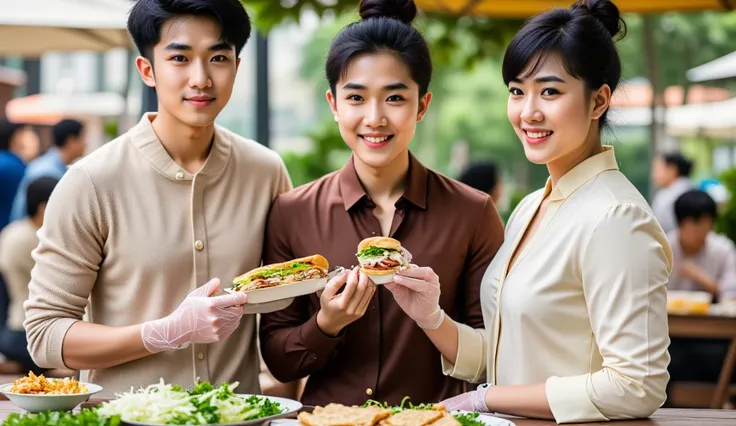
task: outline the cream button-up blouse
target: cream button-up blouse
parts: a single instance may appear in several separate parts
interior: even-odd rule
[[[672,264],[672,253],[666,237],[644,198],[618,169],[613,149],[606,146],[603,152],[584,161],[562,177],[554,188],[547,182],[546,187],[527,196],[515,210],[508,222],[504,243],[487,270],[481,289],[485,331],[459,325],[459,346],[455,366],[443,359],[445,373],[465,380],[478,381],[485,375],[488,382],[498,385],[546,384],[546,395],[557,423],[582,422],[647,417],[663,404],[668,379],[669,343],[666,303],[666,287]],[[508,265],[510,257],[546,194],[551,200],[536,232],[518,255],[512,267]]]

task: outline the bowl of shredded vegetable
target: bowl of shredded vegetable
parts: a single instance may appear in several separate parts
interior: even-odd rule
[[[237,394],[233,391],[239,383],[223,383],[216,387],[207,382],[200,382],[192,389],[188,390],[176,385],[167,384],[162,380],[158,383],[140,389],[118,394],[115,399],[102,403],[97,409],[98,414],[107,418],[118,417],[125,424],[140,426],[175,424],[180,425],[223,425],[234,426],[259,425],[265,421],[280,418],[300,410],[303,406],[299,402],[283,398]]]

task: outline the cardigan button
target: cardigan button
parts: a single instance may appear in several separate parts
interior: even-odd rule
[[[202,251],[204,248],[204,244],[201,240],[197,240],[194,244],[196,250],[198,251]]]

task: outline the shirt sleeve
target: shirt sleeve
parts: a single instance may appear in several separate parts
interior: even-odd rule
[[[331,357],[336,347],[342,340],[341,336],[334,338],[326,335],[319,328],[316,321],[316,313],[311,313],[309,296],[298,297],[285,309],[262,315],[259,326],[259,335],[262,357],[271,374],[280,382],[290,382],[307,376],[325,366]],[[264,246],[264,264],[276,263],[290,260],[294,258],[289,239],[288,219],[283,217],[280,200],[278,197],[271,208],[267,225]]]
[[[602,358],[602,369],[588,374],[563,377],[550,377],[546,383],[546,392],[552,413],[558,423],[587,422],[648,417],[662,405],[669,376],[667,369],[670,359],[668,351],[669,341],[666,301],[666,285],[672,265],[672,254],[666,238],[653,215],[641,205],[624,204],[613,207],[601,216],[582,253],[580,272],[593,334]]]
[[[102,259],[102,249],[104,242],[100,204],[91,179],[85,170],[73,166],[55,187],[46,208],[44,223],[38,234],[39,244],[32,254],[35,261],[29,286],[29,299],[24,303],[25,315],[24,327],[27,333],[29,351],[36,365],[48,368],[65,368],[62,353],[63,341],[68,330],[75,322],[82,320],[89,296],[93,288]]]
[[[468,248],[468,255],[461,284],[463,295],[460,299],[462,304],[458,308],[458,315],[455,319],[458,330],[458,352],[455,366],[442,355],[441,360],[444,373],[455,378],[472,382],[477,382],[482,378],[486,370],[485,341],[484,323],[480,297],[481,285],[487,269],[504,240],[504,231],[501,219],[489,196],[483,207],[482,213],[478,219],[474,235],[471,244]]]
[[[726,255],[725,253],[724,269],[719,279],[720,296],[722,300],[736,299],[736,247],[732,242],[728,241]]]

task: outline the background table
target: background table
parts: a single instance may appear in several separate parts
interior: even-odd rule
[[[722,366],[718,382],[710,404],[713,409],[722,408],[728,396],[728,391],[736,360],[736,317],[732,317],[709,315],[668,315],[670,337],[713,339],[720,339],[731,340]]]

